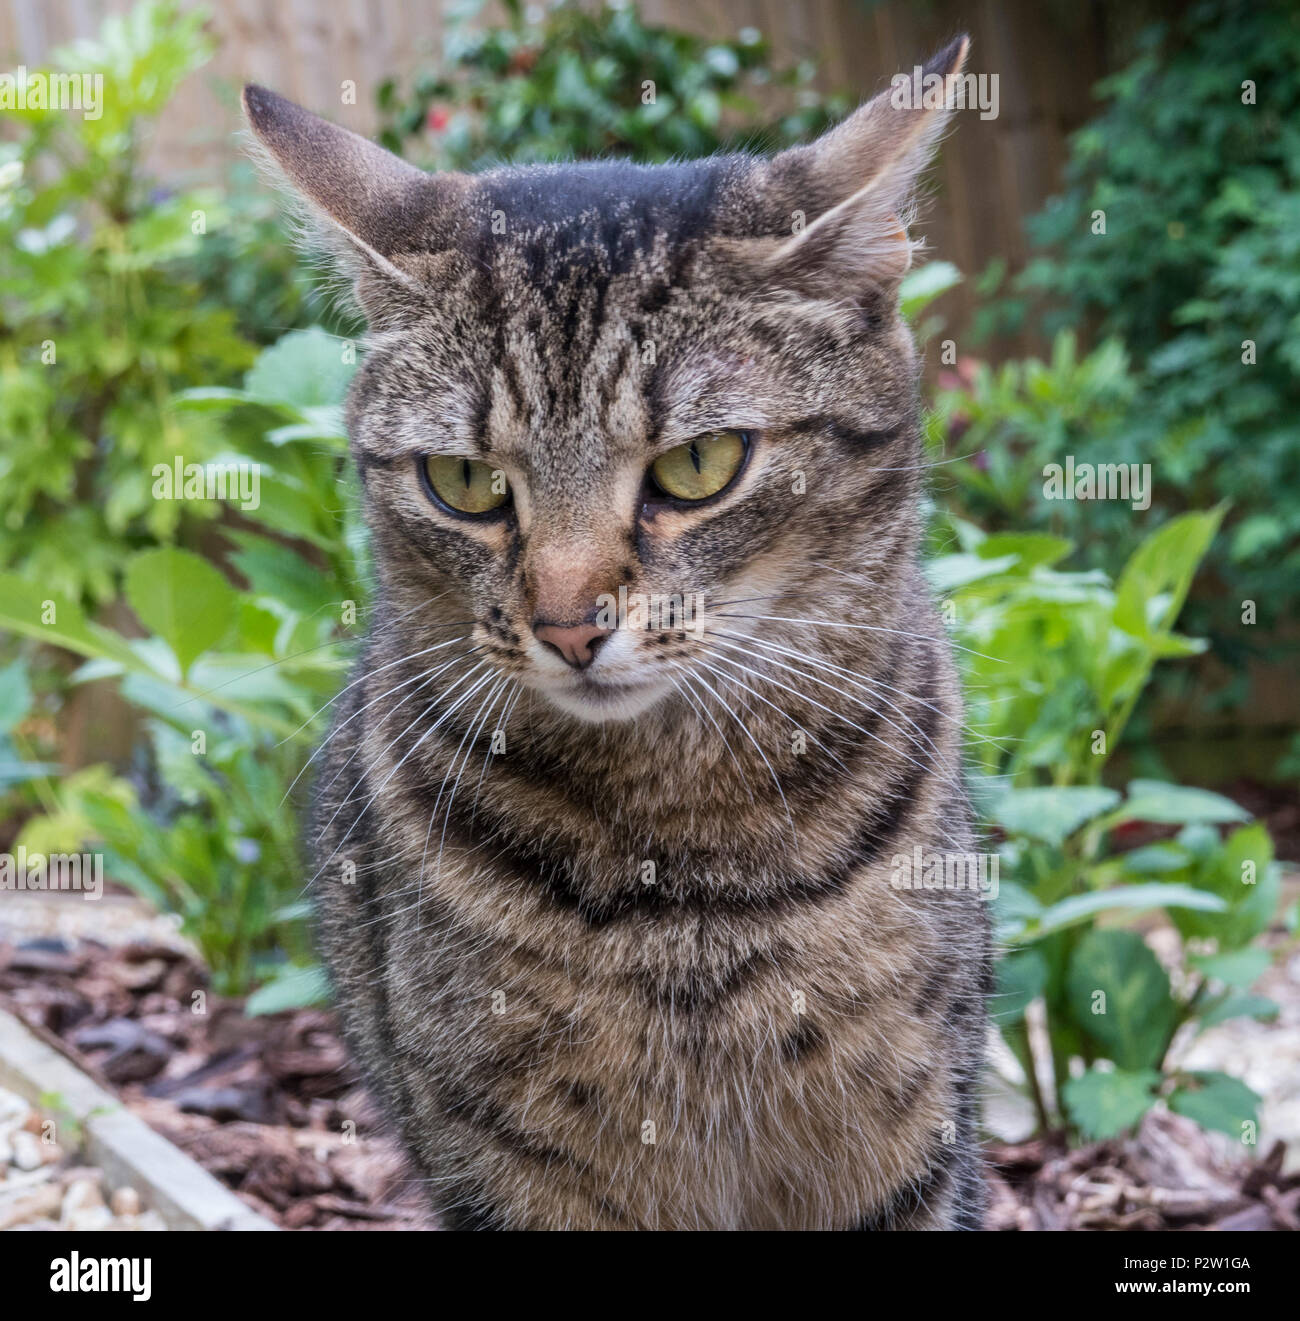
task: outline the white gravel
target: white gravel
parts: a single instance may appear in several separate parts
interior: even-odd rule
[[[139,1192],[128,1186],[107,1189],[102,1170],[75,1163],[76,1133],[58,1119],[55,1100],[47,1111],[38,1110],[16,1094],[0,1088],[0,1230],[151,1230],[168,1228],[156,1211],[143,1208]]]

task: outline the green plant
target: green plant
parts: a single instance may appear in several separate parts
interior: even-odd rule
[[[107,1105],[93,1107],[81,1115],[61,1091],[43,1091],[37,1097],[36,1104],[54,1124],[59,1143],[66,1149],[77,1151],[82,1149],[85,1139],[85,1124],[100,1115],[111,1113],[114,1107]]]
[[[0,669],[0,820],[16,815],[35,803],[49,807],[55,802],[49,780],[58,774],[58,766],[37,756],[44,751],[47,740],[42,739],[39,746],[29,727],[35,724],[35,698],[25,657],[18,657]]]
[[[333,294],[326,270],[305,260],[287,239],[285,216],[281,203],[247,160],[237,160],[228,167],[223,183],[224,222],[208,232],[187,261],[187,275],[212,305],[233,310],[238,334],[264,348],[291,330],[319,324],[334,333],[353,334],[360,332],[360,323]]]
[[[33,760],[28,754],[27,741],[18,731],[18,727],[28,716],[32,708],[33,696],[26,663],[21,657],[0,669],[0,793],[14,786],[26,784],[47,776],[54,769],[51,765]]]
[[[1202,0],[1142,33],[1133,62],[1098,85],[1106,109],[1074,136],[1064,192],[1028,223],[1041,254],[1024,272],[1002,311],[1019,320],[1041,299],[1045,327],[1093,325],[1101,335],[1123,340],[1135,377],[1122,448],[1153,466],[1156,511],[1165,515],[1229,500],[1233,508],[1226,534],[1211,552],[1210,565],[1234,602],[1257,601],[1262,633],[1294,615],[1300,600],[1300,453],[1294,418],[1300,413],[1300,350],[1297,345],[1300,268],[1300,20],[1292,4],[1253,0]],[[1105,530],[1125,551],[1135,544],[1139,529],[1118,524]],[[1215,647],[1228,659],[1245,657],[1240,641],[1218,636]],[[1203,629],[1213,617],[1193,600],[1193,622]]]
[[[1078,462],[1138,462],[1141,456],[1126,426],[1137,390],[1122,343],[1111,339],[1081,357],[1074,332],[1066,330],[1057,334],[1050,359],[1011,360],[998,367],[973,359],[960,359],[955,370],[941,373],[928,433],[933,454],[966,459],[945,472],[957,485],[947,496],[948,505],[990,532],[1039,528],[1079,540],[1081,551],[1101,563],[1108,557],[1120,522],[1130,523],[1135,515],[1129,504],[1045,499],[1043,467],[1073,454]]]
[[[1044,534],[987,534],[959,521],[952,529],[962,548],[933,561],[932,580],[946,594],[967,677],[978,801],[998,839],[999,885],[994,908],[1001,945],[995,1019],[1020,1061],[1043,1129],[1068,1126],[1089,1137],[1108,1136],[1134,1124],[1160,1098],[1209,1127],[1249,1136],[1257,1098],[1234,1078],[1186,1074],[1176,1067],[1175,1036],[1187,1023],[1203,1027],[1230,1017],[1276,1013],[1276,1006],[1247,992],[1270,960],[1253,942],[1276,915],[1280,885],[1268,833],[1232,801],[1205,790],[1134,778],[1123,792],[1102,782],[1138,700],[1159,660],[1193,655],[1205,645],[1173,632],[1191,581],[1223,517],[1218,510],[1176,518],[1143,541],[1114,583],[1101,571],[1068,572],[1055,567],[1071,550],[1069,542]],[[1116,923],[1149,909],[1163,911],[1183,937],[1181,965],[1173,979],[1138,934]],[[1124,847],[1137,823],[1179,833],[1139,848]],[[1029,1032],[1025,1014],[1030,1002],[1040,1002],[1047,1026],[1042,1039]]]
[[[231,377],[252,360],[252,349],[236,334],[231,313],[204,301],[185,264],[225,217],[220,197],[213,190],[164,192],[143,174],[138,160],[149,129],[181,82],[209,57],[202,12],[159,1],[106,21],[98,41],[83,41],[55,56],[55,69],[103,77],[102,113],[96,118],[60,109],[13,110],[21,136],[0,146],[0,429],[8,441],[0,452],[0,562],[22,569],[53,591],[100,602],[115,595],[118,574],[133,548],[172,540],[183,517],[215,513],[210,502],[153,500],[150,472],[180,454],[190,463],[209,459],[221,438],[206,418],[170,409],[176,389]]]
[[[219,994],[237,994],[278,971],[285,960],[306,960],[310,953],[305,933],[295,807],[282,801],[286,787],[304,761],[300,747],[278,747],[241,721],[212,720],[212,729],[178,729],[174,723],[150,721],[148,745],[159,784],[147,809],[135,784],[94,767],[73,774],[59,787],[60,810],[30,822],[20,837],[30,850],[56,852],[72,839],[93,841],[103,855],[106,874],[138,893],[160,911],[177,913],[183,931],[199,948]]]
[[[147,636],[131,637],[89,619],[80,604],[12,573],[0,574],[0,628],[84,658],[71,682],[113,678],[125,699],[147,717],[148,755],[143,774],[127,779],[95,766],[76,771],[57,784],[46,812],[26,823],[19,839],[38,852],[70,851],[90,844],[104,852],[107,874],[179,917],[209,965],[218,991],[237,993],[269,978],[278,988],[264,1004],[322,995],[319,975],[310,971],[295,789],[305,778],[321,715],[335,695],[347,665],[346,644],[365,626],[365,545],[346,468],[341,404],[352,370],[350,346],[318,330],[294,332],[262,353],[241,386],[193,390],[174,400],[174,409],[206,415],[224,438],[229,459],[257,465],[260,500],[255,509],[231,511],[229,566],[246,584],[239,587],[209,561],[183,548],[146,548],[131,553],[124,563],[125,599]]]
[[[446,38],[440,69],[419,75],[406,96],[391,78],[380,86],[377,100],[385,121],[381,139],[387,146],[438,168],[474,169],[506,161],[521,163],[625,154],[645,163],[707,155],[736,140],[775,148],[819,132],[849,107],[843,99],[820,97],[812,88],[815,67],[808,61],[785,71],[771,68],[771,49],[756,29],[744,29],[736,39],[711,41],[680,31],[645,24],[632,4],[526,6],[519,0],[506,0],[504,25],[468,25],[482,5],[473,3],[457,7]],[[785,100],[786,111],[768,120],[774,100]]]
[[[1200,654],[1206,643],[1177,634],[1172,626],[1182,608],[1194,574],[1223,517],[1221,511],[1184,515],[1151,533],[1130,558],[1114,585],[1102,570],[1064,572],[1054,567],[1073,549],[1070,541],[1044,533],[987,534],[963,520],[950,520],[961,551],[941,556],[930,568],[935,587],[951,595],[965,645],[972,722],[987,738],[972,751],[987,774],[1006,774],[1022,784],[1050,774],[1054,784],[1098,784],[1158,661]]]

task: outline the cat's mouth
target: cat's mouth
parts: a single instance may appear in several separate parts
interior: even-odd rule
[[[591,723],[631,719],[648,709],[670,690],[670,685],[658,679],[634,680],[603,678],[599,675],[584,671],[562,681],[546,684],[544,691],[549,700],[565,713]]]

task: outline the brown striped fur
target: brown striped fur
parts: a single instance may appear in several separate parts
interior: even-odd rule
[[[321,936],[352,1045],[447,1225],[487,1228],[877,1228],[977,1226],[983,1204],[975,1130],[988,975],[986,914],[974,893],[892,888],[892,857],[972,847],[954,666],[918,566],[921,478],[914,349],[896,305],[908,244],[897,219],[940,118],[872,103],[821,142],[766,161],[744,155],[652,169],[613,164],[501,170],[470,178],[431,179],[258,88],[245,99],[258,138],[352,252],[373,334],[348,407],[377,565],[376,623],[337,713],[318,777],[312,842]],[[597,592],[703,593],[705,631],[619,629],[579,676],[533,638],[538,613],[578,618]],[[657,453],[718,427],[751,432],[751,458],[733,487],[705,507],[682,509],[644,501],[644,471]],[[514,501],[503,517],[470,524],[436,509],[416,474],[419,454],[480,456],[509,475]],[[959,69],[965,42],[940,53],[930,68]]]

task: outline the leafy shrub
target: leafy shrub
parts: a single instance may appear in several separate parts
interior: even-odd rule
[[[1134,424],[1139,385],[1122,342],[1111,338],[1081,356],[1074,331],[1062,330],[1056,336],[1050,358],[1012,360],[997,366],[970,358],[959,359],[956,370],[941,371],[928,431],[929,450],[943,465],[936,469],[936,485],[947,511],[992,533],[1037,529],[1066,539],[1076,545],[1078,558],[1085,567],[1104,569],[1133,547],[1143,531],[1161,520],[1159,511],[1136,511],[1130,501],[1048,499],[1043,474],[1047,464],[1064,464],[1071,455],[1077,464],[1136,464],[1148,461],[1139,427]]]
[[[1172,1066],[1170,1049],[1181,1027],[1276,1013],[1276,1007],[1248,990],[1271,960],[1252,943],[1274,918],[1281,893],[1268,833],[1232,801],[1204,790],[1135,778],[1124,793],[1101,783],[1133,711],[1159,660],[1193,655],[1205,645],[1173,632],[1194,574],[1220,523],[1222,510],[1176,518],[1143,541],[1114,583],[1100,570],[1068,572],[1055,567],[1072,549],[1069,542],[1044,534],[987,534],[959,521],[953,529],[962,549],[935,559],[931,577],[947,598],[966,671],[977,788],[985,819],[997,833],[1000,880],[994,911],[1003,948],[994,1017],[1022,1065],[1043,1129],[1069,1125],[1087,1137],[1106,1137],[1134,1124],[1158,1098],[1206,1125],[1243,1137],[1258,1100],[1241,1082],[1221,1075],[1185,1075]],[[1183,936],[1182,967],[1173,981],[1138,934],[1113,924],[1119,917],[1162,909]],[[1025,1020],[1026,1006],[1039,999],[1046,1013],[1048,1058],[1039,1058]],[[1180,829],[1173,838],[1125,850],[1125,837],[1138,822]],[[1052,1094],[1039,1085],[1043,1071],[1055,1082]]]
[[[47,780],[58,773],[58,766],[34,756],[33,740],[27,727],[35,716],[35,697],[25,659],[17,658],[0,669],[0,819],[11,812],[21,809],[20,799],[38,788],[44,791],[46,803],[51,802]]]
[[[55,68],[104,76],[103,112],[97,120],[64,111],[15,110],[22,137],[0,146],[0,429],[8,442],[0,453],[0,562],[19,566],[55,591],[97,601],[109,600],[131,548],[171,540],[183,516],[213,513],[206,503],[152,500],[150,470],[178,454],[195,463],[210,457],[221,438],[204,416],[175,414],[169,404],[176,389],[232,377],[253,359],[229,311],[206,302],[184,266],[202,244],[201,229],[219,227],[225,218],[219,196],[212,190],[161,192],[141,172],[137,161],[150,121],[161,114],[177,86],[210,56],[201,11],[182,13],[171,3],[149,3],[106,23],[99,41],[83,41],[56,56]]]
[[[308,958],[296,811],[282,800],[290,780],[304,762],[301,748],[279,749],[246,721],[213,715],[181,730],[174,719],[149,722],[149,747],[161,788],[150,786],[148,809],[137,786],[96,766],[72,774],[59,788],[60,809],[28,824],[21,837],[30,850],[56,852],[91,842],[103,853],[106,876],[128,886],[160,911],[179,914],[182,930],[199,948],[219,994],[237,994],[282,969],[283,961]],[[196,734],[205,735],[202,754],[196,755]]]
[[[233,310],[239,335],[261,347],[267,347],[289,331],[320,324],[333,333],[356,334],[360,325],[335,296],[327,272],[304,260],[287,236],[283,207],[249,161],[237,160],[227,170],[223,188],[225,220],[216,230],[210,229],[187,262],[187,273],[211,304]]]
[[[1107,519],[1131,521],[1133,512],[1129,505],[1044,499],[1043,466],[1073,454],[1078,462],[1130,462],[1139,458],[1126,439],[1125,428],[1137,389],[1121,341],[1109,340],[1080,358],[1074,331],[1058,332],[1049,362],[1031,358],[1009,361],[998,367],[972,359],[960,359],[958,372],[941,373],[931,427],[935,453],[970,458],[942,473],[958,485],[947,497],[950,505],[992,532],[1038,526],[1072,538],[1092,533],[1080,548],[1103,558],[1112,542]]]
[[[1167,514],[1230,500],[1231,524],[1210,560],[1233,600],[1254,599],[1265,627],[1292,617],[1300,600],[1300,466],[1295,419],[1300,413],[1300,351],[1296,333],[1300,286],[1300,17],[1293,5],[1265,0],[1199,0],[1176,18],[1146,30],[1133,63],[1098,86],[1108,107],[1074,137],[1064,192],[1028,223],[1032,238],[1046,250],[1025,272],[1008,310],[1017,318],[1027,314],[1026,298],[1047,298],[1046,326],[1089,325],[1124,342],[1136,375],[1124,447],[1154,467],[1156,508]],[[1130,550],[1140,531],[1135,525],[1111,529]],[[1105,213],[1105,234],[1094,233],[1093,215]]]
[[[517,164],[622,154],[647,163],[709,155],[734,140],[778,147],[819,132],[849,108],[844,99],[819,97],[811,87],[816,68],[809,62],[774,71],[770,46],[754,28],[743,29],[737,39],[715,41],[644,23],[632,4],[526,6],[519,0],[505,0],[505,25],[468,25],[481,5],[462,5],[447,33],[441,68],[418,76],[405,96],[393,79],[381,84],[377,100],[385,122],[380,139],[390,148],[438,168],[473,169],[509,161]],[[767,123],[764,118],[771,88],[787,103],[786,112]]]
[[[88,619],[78,602],[12,573],[0,574],[0,628],[85,658],[72,682],[114,678],[124,698],[148,718],[148,757],[140,775],[119,778],[100,766],[77,771],[57,784],[49,811],[26,824],[20,839],[40,852],[72,851],[90,844],[104,852],[107,872],[163,909],[177,912],[211,969],[217,989],[231,994],[281,974],[300,996],[320,997],[322,985],[309,969],[295,786],[303,782],[322,714],[336,693],[347,665],[344,644],[365,626],[365,554],[342,428],[341,402],[351,374],[351,345],[316,330],[293,333],[262,353],[240,388],[197,388],[174,401],[175,410],[206,416],[237,447],[235,458],[259,465],[261,505],[232,515],[230,565],[246,585],[236,586],[210,561],[181,548],[142,548],[125,560],[125,597],[147,636],[132,638]]]

